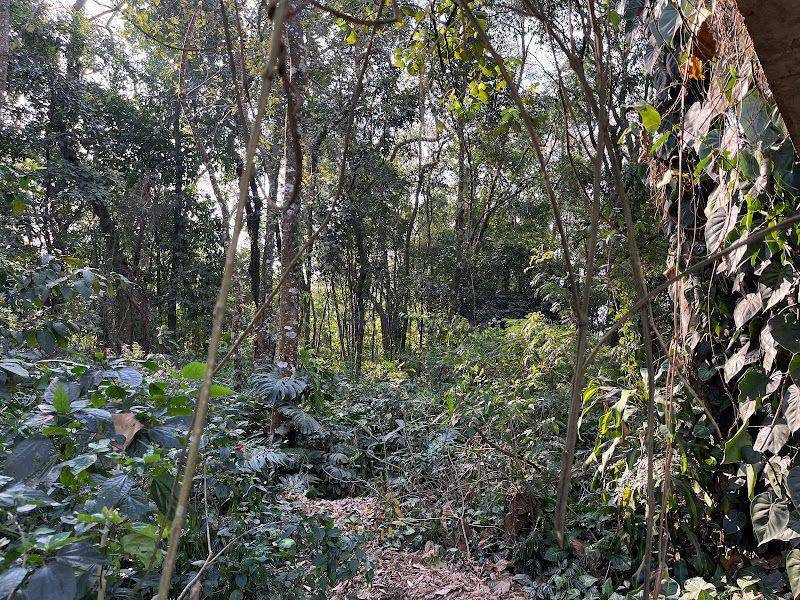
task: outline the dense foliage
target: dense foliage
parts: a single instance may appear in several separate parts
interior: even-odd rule
[[[0,0],[0,597],[38,599],[168,597],[292,598],[367,597],[379,554],[389,548],[465,566],[513,561],[515,589],[534,598],[786,598],[800,595],[800,464],[797,459],[800,404],[798,155],[743,20],[732,0],[429,2],[134,0],[105,8],[92,1]],[[344,524],[308,509],[308,501],[358,498],[374,501],[374,521]]]

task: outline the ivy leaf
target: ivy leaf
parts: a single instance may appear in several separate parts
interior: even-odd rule
[[[777,498],[773,492],[769,491],[756,495],[751,504],[751,517],[755,536],[759,546],[772,540],[780,538],[789,523],[789,510],[786,502]]]
[[[187,379],[198,381],[203,381],[205,376],[206,366],[204,362],[191,362],[184,366],[181,371],[183,377]]]
[[[791,352],[796,353],[800,352],[800,325],[794,317],[786,312],[770,319],[769,324],[771,331],[773,337],[778,344]]]

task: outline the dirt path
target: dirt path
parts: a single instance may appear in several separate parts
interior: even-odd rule
[[[423,551],[407,552],[393,548],[382,547],[374,540],[369,542],[366,550],[374,565],[374,579],[368,583],[363,575],[334,588],[333,599],[356,598],[360,600],[457,600],[526,600],[528,596],[512,578],[511,563],[502,560],[495,563],[481,564],[474,561],[459,560],[457,564],[442,561],[431,544]],[[377,531],[375,503],[373,498],[363,497],[338,500],[313,500],[305,498],[293,498],[309,513],[326,514],[332,518],[337,526],[344,531],[354,531],[367,534],[368,538]]]

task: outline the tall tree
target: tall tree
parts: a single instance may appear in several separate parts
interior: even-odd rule
[[[280,263],[283,273],[289,273],[279,292],[278,311],[278,336],[275,362],[280,364],[285,373],[293,373],[297,368],[299,360],[301,288],[298,263],[290,266],[299,249],[303,163],[301,138],[302,108],[307,79],[306,49],[299,0],[293,0],[289,6],[289,15],[286,22],[286,36],[288,44],[288,56],[284,55],[281,69],[286,99],[284,147],[284,163],[285,167],[283,212],[280,223],[281,239]]]

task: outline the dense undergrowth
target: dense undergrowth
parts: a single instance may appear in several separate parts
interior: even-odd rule
[[[341,531],[327,517],[304,514],[292,500],[299,494],[330,498],[370,494],[378,500],[377,530],[368,534],[382,544],[415,551],[431,541],[444,558],[515,561],[518,581],[535,598],[620,598],[636,586],[642,540],[641,377],[623,336],[617,349],[605,354],[587,392],[579,459],[584,462],[569,519],[568,544],[557,545],[550,521],[560,454],[573,336],[569,329],[535,313],[522,320],[496,322],[476,329],[454,321],[431,333],[434,340],[419,358],[369,364],[358,381],[330,357],[305,354],[302,374],[287,378],[263,364],[234,391],[238,373],[222,374],[211,392],[214,398],[173,590],[176,596],[199,580],[208,596],[238,598],[321,598],[339,581],[372,569],[362,536]],[[11,322],[4,336],[27,344],[3,356],[0,501],[4,516],[1,533],[0,592],[26,598],[150,597],[157,582],[166,526],[173,509],[173,484],[204,365],[131,348],[121,356],[87,352],[74,327],[52,325],[43,321]],[[728,573],[709,571],[703,560],[710,541],[700,537],[713,512],[697,489],[704,470],[695,457],[709,454],[710,433],[695,430],[692,439],[704,448],[684,448],[674,484],[682,493],[671,510],[687,545],[674,560],[675,570],[665,588],[674,598],[712,598],[717,589],[780,588],[782,582],[752,566]],[[91,273],[50,257],[38,268],[17,274],[8,302],[46,306],[41,290],[58,290],[64,307],[88,302],[107,292],[102,281],[87,283]],[[42,349],[43,331],[52,331],[53,347]]]

